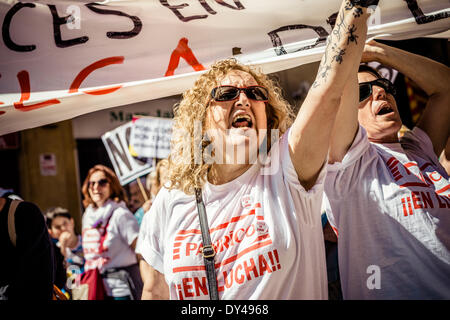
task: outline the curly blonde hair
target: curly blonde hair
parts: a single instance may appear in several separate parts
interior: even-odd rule
[[[168,180],[170,184],[169,189],[179,189],[188,194],[193,194],[196,188],[201,188],[206,181],[208,172],[211,167],[211,163],[197,163],[191,150],[195,150],[196,145],[201,145],[201,155],[210,142],[203,141],[195,141],[194,135],[195,123],[202,123],[202,137],[205,127],[208,106],[211,101],[211,90],[218,85],[223,78],[232,70],[239,70],[251,74],[258,84],[267,88],[269,93],[269,98],[266,104],[267,126],[267,133],[272,129],[278,129],[280,136],[289,128],[294,118],[292,109],[288,102],[283,98],[281,89],[275,80],[271,79],[261,71],[239,63],[233,58],[219,61],[212,65],[208,71],[200,76],[192,88],[185,91],[179,104],[175,105],[171,153],[169,157]],[[183,134],[177,134],[177,130]]]

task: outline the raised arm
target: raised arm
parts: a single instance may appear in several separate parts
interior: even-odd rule
[[[369,16],[366,6],[375,4],[379,1],[356,1],[344,0],[340,8],[335,25],[328,39],[326,49],[321,61],[316,78],[303,104],[291,129],[289,143],[292,160],[301,184],[308,190],[314,185],[321,168],[324,164],[328,151],[331,133],[344,89],[350,76],[355,76],[361,57],[367,33],[367,20]]]
[[[429,97],[426,108],[417,126],[426,132],[432,141],[435,153],[438,157],[444,149],[450,133],[450,68],[440,63],[419,55],[408,52],[374,41],[370,41],[366,46],[362,57],[362,61],[377,61],[384,65],[392,67],[414,81]]]

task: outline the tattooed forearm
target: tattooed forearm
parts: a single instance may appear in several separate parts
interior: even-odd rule
[[[345,11],[341,10],[337,21],[332,33],[328,36],[326,44],[326,49],[321,61],[316,79],[312,85],[313,89],[320,85],[320,83],[327,81],[328,74],[332,69],[332,63],[335,61],[340,64],[343,62],[343,57],[345,54],[345,49],[338,49],[337,44],[341,39],[344,34],[343,30],[349,28],[345,22]],[[329,55],[333,55],[331,61],[328,60]]]
[[[343,56],[345,55],[346,51],[346,49],[339,49],[336,54],[333,58],[333,60],[340,64],[343,62]]]
[[[367,19],[365,9],[367,6],[376,4],[378,0],[345,0],[341,7],[333,29],[327,40],[325,52],[322,58],[316,78],[313,84],[313,89],[322,84],[329,83],[329,77],[335,77],[343,70],[347,70],[340,67],[345,65],[344,60],[353,58],[355,54],[355,50],[361,49],[361,41],[364,42],[365,37],[360,41],[360,35],[363,35],[364,28],[358,28],[364,25],[364,19]]]
[[[316,79],[315,80],[312,85],[313,89],[317,87],[322,83],[326,82],[330,71],[332,70],[332,63],[335,61],[340,64],[341,64],[343,60],[343,56],[345,55],[345,49],[341,49],[334,47],[333,46],[333,51],[332,53],[334,54],[331,60],[332,61],[328,61],[328,54],[330,54],[326,51],[321,61]]]
[[[338,41],[341,39],[341,29],[343,28],[347,28],[344,17],[345,17],[345,14],[343,10],[341,10],[339,17],[340,22],[336,24],[334,30],[333,28],[332,34],[336,36]]]
[[[347,45],[351,42],[355,42],[356,45],[357,43],[358,35],[355,34],[355,33],[357,29],[355,25],[354,24],[350,27],[349,27],[347,32],[348,36],[347,41]]]

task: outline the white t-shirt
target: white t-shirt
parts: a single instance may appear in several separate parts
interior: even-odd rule
[[[324,242],[320,214],[325,169],[322,170],[314,187],[307,191],[301,186],[290,158],[286,134],[272,148],[271,153],[273,174],[261,175],[261,166],[255,164],[239,177],[231,182],[221,185],[206,184],[203,189],[203,198],[210,228],[211,239],[217,253],[215,258],[219,295],[221,300],[240,299],[328,299]],[[154,268],[164,275],[170,289],[170,299],[209,299],[205,267],[201,253],[202,241],[195,196],[189,196],[178,190],[168,190],[164,187],[157,196],[149,212],[145,215],[143,224],[146,230],[142,230],[143,240],[140,244],[140,251],[146,261]]]
[[[450,299],[450,253],[436,236],[435,231],[438,224],[443,223],[442,216],[450,214],[450,190],[448,176],[434,153],[431,141],[424,131],[418,128],[406,133],[399,143],[383,144],[370,143],[364,129],[360,127],[352,146],[341,163],[328,165],[324,200],[328,218],[338,235],[339,268],[344,299]]]
[[[82,223],[82,242],[85,261],[85,270],[90,270],[97,267],[101,273],[106,269],[124,267],[137,263],[136,255],[129,245],[138,237],[139,227],[136,219],[123,202],[117,203],[109,199],[102,207],[95,209],[91,206],[87,208],[83,216]],[[131,295],[127,284],[119,279],[104,278],[105,288],[108,296],[121,297]],[[105,225],[107,220],[111,216],[103,246],[103,250],[100,249],[100,244],[102,228],[95,228],[94,224]]]

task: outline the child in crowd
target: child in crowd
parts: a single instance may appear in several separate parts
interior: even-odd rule
[[[82,273],[83,271],[84,262],[83,251],[81,243],[81,235],[77,235],[75,231],[75,223],[68,210],[60,207],[55,207],[46,211],[46,221],[49,233],[57,249],[54,251],[59,251],[64,258],[64,268],[68,270],[71,273]]]

